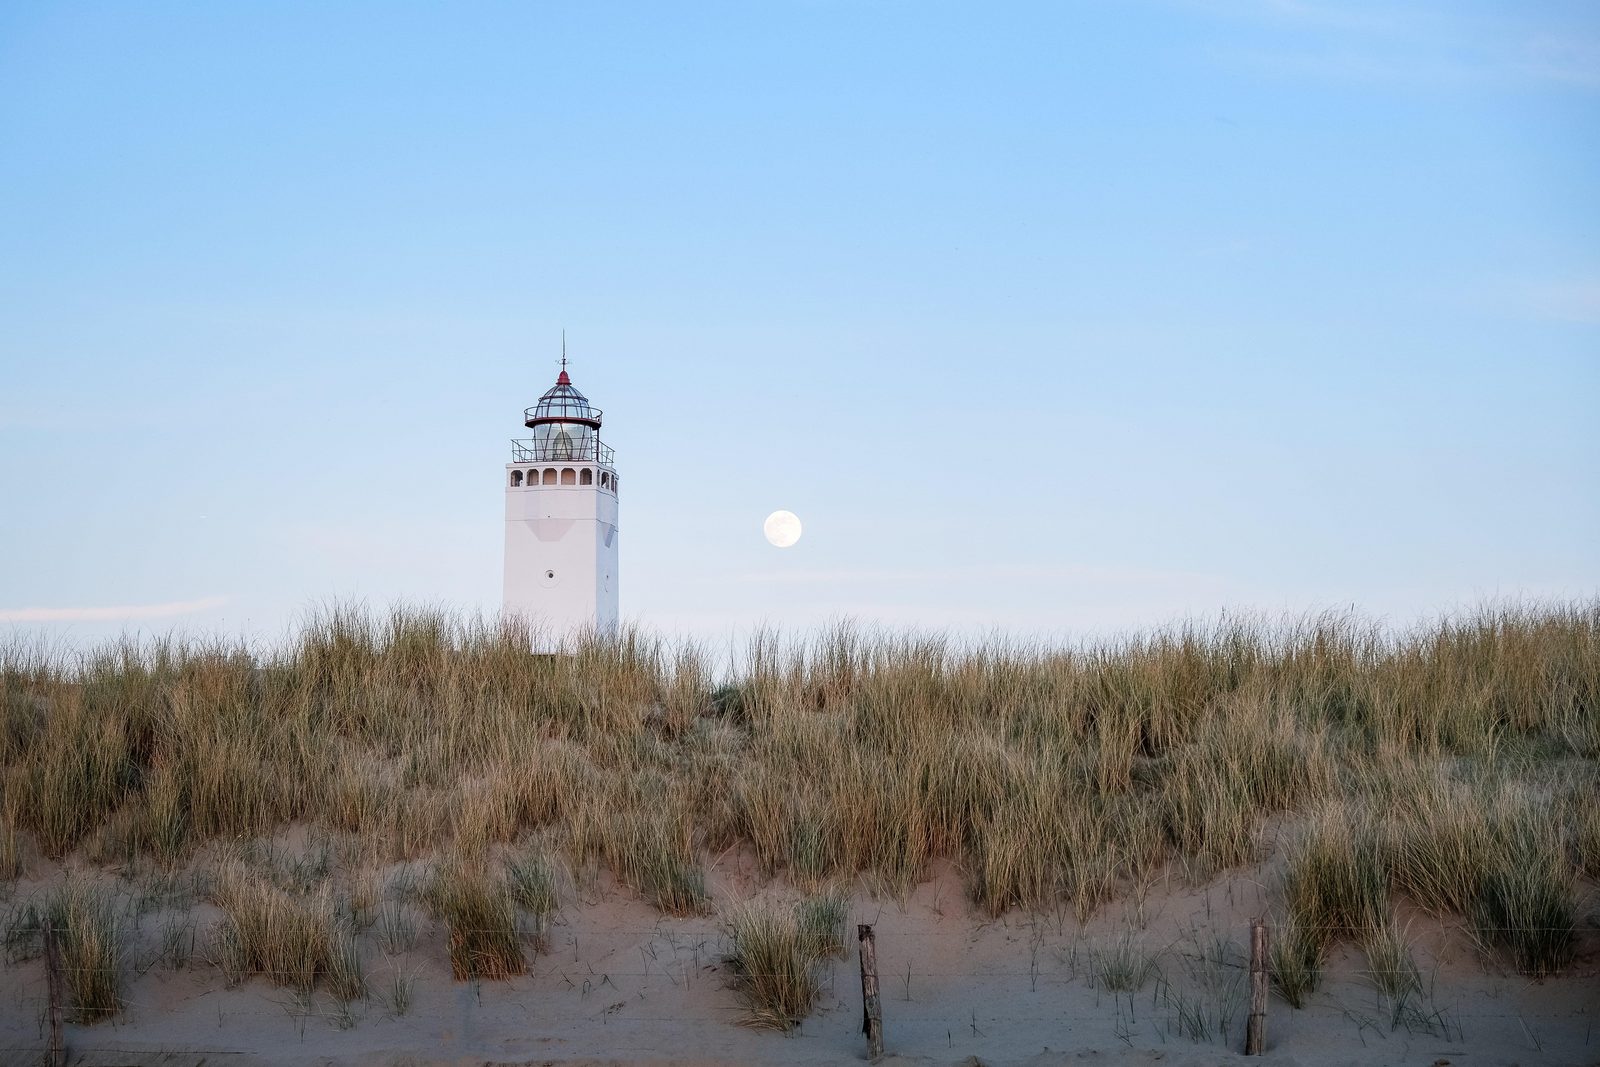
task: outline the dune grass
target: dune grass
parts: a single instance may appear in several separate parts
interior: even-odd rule
[[[1320,935],[1308,930],[1291,914],[1274,925],[1270,945],[1269,971],[1273,987],[1292,1007],[1303,1008],[1320,981],[1325,945]]]
[[[527,967],[517,916],[517,893],[512,884],[469,859],[453,857],[437,865],[425,896],[437,916],[447,924],[449,953],[453,976],[461,980],[496,980],[526,973]]]
[[[1410,947],[1405,931],[1390,920],[1368,932],[1363,943],[1368,965],[1368,977],[1377,991],[1395,1001],[1401,1001],[1421,990],[1421,978],[1411,954]]]
[[[74,1021],[89,1023],[114,1015],[120,1009],[123,960],[122,935],[123,911],[112,888],[80,877],[71,878],[45,900],[45,915],[58,931],[62,972],[66,986],[69,1010]]]
[[[1344,803],[1331,804],[1319,812],[1289,851],[1284,876],[1283,896],[1290,916],[1323,949],[1340,940],[1364,941],[1384,926],[1389,911],[1388,884],[1377,833],[1369,815]]]
[[[15,903],[8,909],[4,926],[5,961],[10,965],[38,959],[47,953],[46,932],[53,932],[67,998],[66,1006],[73,1021],[89,1024],[113,1015],[120,1009],[124,961],[123,931],[127,908],[112,884],[74,873],[53,890]]]
[[[559,878],[555,862],[540,849],[530,848],[508,858],[505,863],[505,873],[508,890],[518,909],[525,914],[529,922],[528,939],[535,951],[547,951],[549,928],[552,918],[559,906]]]
[[[1130,929],[1103,944],[1090,947],[1090,966],[1094,980],[1104,989],[1115,992],[1136,992],[1142,989],[1149,980],[1160,973],[1158,954],[1150,952],[1140,938]]]
[[[747,1005],[746,1023],[757,1027],[787,1030],[799,1025],[811,1010],[819,991],[818,965],[829,956],[842,956],[847,903],[843,895],[829,894],[785,904],[754,900],[733,906],[724,917],[732,948],[727,960],[731,976],[730,985],[742,995]]]
[[[1560,970],[1572,957],[1580,881],[1600,871],[1600,602],[1489,608],[1399,633],[1349,615],[1181,626],[1090,646],[1055,648],[867,632],[848,624],[802,638],[759,633],[722,672],[717,655],[635,631],[574,642],[569,656],[533,656],[520,626],[407,609],[382,617],[339,606],[315,614],[282,646],[262,650],[216,640],[120,641],[76,657],[15,642],[0,648],[0,877],[46,857],[140,867],[190,864],[223,842],[266,841],[293,829],[358,842],[365,865],[425,860],[440,867],[426,904],[449,925],[459,976],[520,974],[517,914],[546,915],[542,867],[515,866],[518,843],[537,837],[551,861],[579,872],[602,866],[668,914],[708,911],[706,859],[745,846],[768,871],[812,889],[861,877],[894,893],[908,889],[940,858],[959,864],[976,908],[1068,909],[1081,917],[1170,864],[1198,880],[1264,858],[1276,839],[1289,842],[1280,905],[1298,932],[1281,947],[1280,989],[1293,1001],[1312,989],[1325,948],[1340,937],[1365,944],[1388,924],[1393,895],[1465,922],[1488,956],[1534,976]],[[224,955],[240,973],[278,973],[351,992],[361,983],[338,974],[337,908],[387,924],[392,943],[410,943],[398,911],[347,902],[313,847],[254,890],[222,881],[236,928]]]
[[[213,933],[216,961],[233,982],[255,976],[308,995],[318,985],[340,1000],[365,999],[367,992],[364,971],[354,931],[337,917],[335,904],[327,890],[300,895],[272,883],[259,872],[236,860],[224,863],[219,872],[213,902],[223,911],[223,920]]]

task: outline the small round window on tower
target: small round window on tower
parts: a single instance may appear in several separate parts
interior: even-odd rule
[[[555,576],[555,572],[552,570],[547,570],[545,575],[547,579],[553,579]]]

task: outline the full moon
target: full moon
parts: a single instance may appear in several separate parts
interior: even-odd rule
[[[763,532],[769,543],[776,547],[785,548],[792,546],[799,540],[802,534],[802,526],[798,517],[792,512],[785,510],[779,510],[770,514],[764,521]]]

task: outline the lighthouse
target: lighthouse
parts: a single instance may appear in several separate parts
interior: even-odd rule
[[[505,528],[503,606],[506,614],[526,617],[544,642],[552,648],[578,631],[613,634],[618,621],[618,483],[613,451],[599,440],[602,415],[571,382],[563,354],[561,371],[554,385],[523,416],[532,438],[512,440],[512,457],[505,470]]]

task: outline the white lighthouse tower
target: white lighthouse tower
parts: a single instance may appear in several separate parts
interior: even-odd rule
[[[505,613],[525,616],[552,648],[577,631],[614,632],[618,618],[618,484],[613,451],[598,439],[602,415],[570,382],[564,354],[557,383],[523,414],[533,437],[513,440],[512,457],[505,474],[505,538],[503,604]]]

